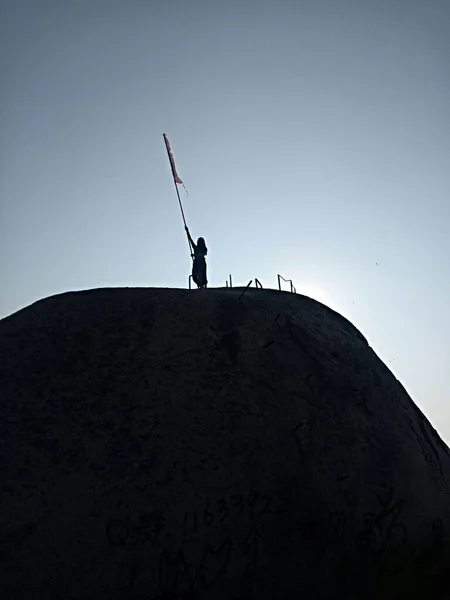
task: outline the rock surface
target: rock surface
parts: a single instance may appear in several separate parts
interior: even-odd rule
[[[52,599],[292,600],[359,599],[371,600],[449,598],[450,451],[399,383],[349,321],[308,297],[268,290],[237,290],[101,289],[59,295],[35,303],[0,322],[0,425],[1,429],[0,584],[1,598]]]

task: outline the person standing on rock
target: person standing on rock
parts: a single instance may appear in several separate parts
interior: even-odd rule
[[[199,237],[195,244],[186,225],[185,228],[188,238],[193,249],[193,254],[191,255],[193,259],[192,276],[194,282],[199,289],[207,287],[207,267],[205,258],[207,254],[207,249],[204,238]]]

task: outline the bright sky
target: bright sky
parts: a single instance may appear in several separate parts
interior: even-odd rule
[[[449,376],[450,352],[449,269],[450,247],[450,0],[0,0],[0,317],[4,317],[38,299],[64,291],[107,286],[186,287],[190,270],[188,249],[162,138],[164,131],[171,142],[179,172],[191,196],[181,192],[192,236],[204,236],[209,249],[208,273],[211,286],[224,285],[229,273],[241,285],[256,277],[267,287],[276,287],[277,272],[293,280],[298,292],[310,295],[339,310],[359,328],[446,440],[450,440]]]

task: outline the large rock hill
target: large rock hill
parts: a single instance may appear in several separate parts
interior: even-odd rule
[[[0,322],[0,553],[0,597],[5,599],[180,600],[370,600],[450,598],[450,493],[450,452],[431,425],[354,326],[340,315],[308,297],[269,290],[239,290],[101,289],[59,295],[37,302]]]

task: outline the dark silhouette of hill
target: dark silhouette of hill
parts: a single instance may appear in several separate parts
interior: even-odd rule
[[[449,597],[450,451],[422,413],[350,321],[308,297],[276,291],[232,289],[192,291],[168,289],[100,289],[59,295],[42,300],[0,321],[0,484],[0,596],[5,599],[258,600],[324,599],[407,600]]]

